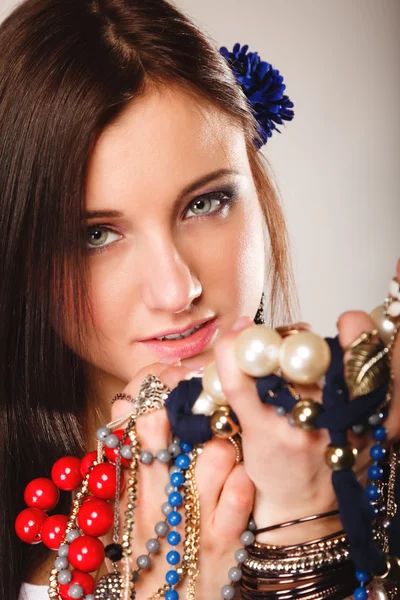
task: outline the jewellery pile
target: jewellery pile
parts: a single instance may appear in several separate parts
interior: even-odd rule
[[[308,431],[320,428],[327,428],[332,440],[326,451],[326,461],[332,470],[332,480],[338,501],[338,510],[259,530],[250,516],[247,530],[241,536],[241,547],[234,554],[235,564],[228,572],[228,583],[221,588],[221,598],[234,599],[239,581],[243,599],[281,597],[277,590],[287,593],[286,598],[337,598],[339,594],[354,588],[354,600],[367,600],[370,589],[378,590],[380,600],[397,598],[400,560],[390,553],[389,536],[397,508],[394,488],[399,461],[398,446],[387,450],[385,425],[392,391],[391,352],[400,324],[400,285],[393,279],[385,304],[372,312],[377,329],[366,333],[342,351],[337,339],[324,339],[311,332],[289,327],[273,330],[261,324],[246,329],[236,338],[236,356],[241,370],[255,378],[261,401],[275,406],[278,414],[286,417],[291,425]],[[165,581],[151,594],[151,599],[179,600],[179,587],[186,583],[185,598],[195,600],[200,542],[200,508],[194,473],[200,446],[214,435],[232,441],[241,461],[240,424],[228,404],[218,377],[216,366],[213,362],[205,371],[203,377],[183,381],[172,391],[153,374],[144,378],[137,398],[118,393],[112,401],[124,398],[132,404],[130,413],[96,430],[97,451],[90,452],[82,460],[71,456],[61,458],[52,466],[51,479],[37,478],[27,485],[24,496],[27,507],[16,517],[15,528],[20,539],[32,545],[41,542],[58,553],[49,580],[49,599],[128,600],[136,597],[136,583],[145,576],[163,545],[167,545]],[[145,551],[133,561],[132,553],[139,464],[150,466],[157,461],[170,465],[169,478],[165,488],[167,499],[160,507],[160,518],[145,545]],[[338,513],[345,530],[300,546],[278,547],[256,543],[256,533]],[[137,419],[164,406],[167,410],[173,437],[167,448],[160,449],[155,456],[141,446],[136,429]],[[363,489],[352,470],[357,452],[347,441],[347,430],[361,434],[370,427],[374,441],[370,451],[372,463],[368,470],[369,484]],[[319,404],[310,398],[300,398],[294,386],[297,382],[318,385],[323,391],[323,403]],[[73,492],[71,515],[46,515],[57,506],[60,490]],[[91,574],[102,566],[106,557],[114,569],[96,582]],[[343,352],[351,352],[349,373],[344,373]],[[122,491],[127,499],[125,515],[120,520],[120,499]],[[99,538],[111,532],[113,541],[105,547]],[[330,565],[336,565],[336,570],[329,572]]]
[[[24,498],[28,507],[18,515],[15,526],[18,537],[31,545],[41,542],[58,553],[49,581],[49,598],[96,600],[128,600],[135,597],[135,584],[150,567],[154,556],[160,551],[163,537],[170,548],[166,555],[167,568],[164,582],[151,597],[178,600],[179,592],[175,589],[187,576],[188,584],[185,597],[194,600],[199,542],[200,510],[194,475],[194,470],[199,450],[175,437],[167,448],[159,450],[155,456],[141,448],[136,431],[137,418],[152,411],[162,408],[170,390],[153,374],[143,380],[138,397],[134,399],[124,394],[117,394],[113,401],[123,398],[133,403],[132,412],[128,415],[97,429],[98,450],[88,453],[82,460],[71,456],[61,458],[53,466],[50,479],[38,478],[30,482],[25,490]],[[168,482],[165,487],[167,499],[160,507],[161,520],[154,525],[154,535],[146,541],[146,552],[138,556],[134,566],[131,561],[135,504],[137,500],[138,463],[149,466],[156,460],[170,465]],[[242,579],[240,565],[249,557],[245,547],[256,539],[251,530],[255,525],[250,520],[249,527],[241,536],[242,547],[236,551],[234,557],[236,564],[228,572],[229,583],[221,588],[221,596],[228,600],[234,598],[235,590],[232,584]],[[47,516],[46,512],[55,508],[59,497],[58,489],[75,492],[70,518],[63,515]],[[120,535],[119,498],[125,487],[121,467],[128,469],[127,490],[128,503],[124,518],[124,532]],[[99,569],[107,557],[112,562],[114,571],[104,576],[96,583],[91,573]],[[113,542],[105,547],[98,538],[109,533],[113,527]],[[183,520],[185,533],[183,541],[177,529]],[[183,558],[176,547],[183,545]],[[119,428],[127,422],[125,429]]]
[[[308,431],[325,428],[330,432],[331,442],[326,451],[326,463],[332,470],[332,480],[338,503],[341,520],[347,534],[348,553],[356,569],[357,587],[354,593],[355,600],[365,600],[368,596],[367,583],[375,586],[383,582],[388,583],[388,595],[381,590],[381,597],[395,597],[399,574],[400,560],[389,555],[388,533],[397,508],[394,496],[394,487],[399,460],[397,447],[393,447],[389,455],[385,443],[387,434],[384,422],[387,417],[392,388],[392,374],[390,368],[391,351],[400,325],[400,301],[399,283],[393,278],[388,297],[383,305],[371,313],[377,328],[362,335],[343,351],[337,339],[324,339],[309,331],[300,331],[294,328],[281,328],[274,330],[263,325],[255,325],[242,331],[236,339],[236,359],[243,372],[257,378],[256,384],[261,401],[275,406],[278,414],[287,418],[290,424]],[[205,369],[202,379],[181,382],[171,393],[167,402],[167,410],[173,432],[194,443],[203,443],[213,436],[229,437],[240,432],[239,424],[223,393],[214,362]],[[347,441],[347,430],[360,435],[369,427],[374,443],[369,451],[373,463],[368,470],[369,483],[363,490],[353,470],[358,452]],[[318,385],[323,391],[322,405],[310,398],[301,398],[292,385],[297,384]],[[352,353],[344,371],[343,358],[345,352]],[[304,593],[313,593],[313,585],[303,587]],[[273,591],[268,597],[264,586],[263,598],[275,597]],[[248,549],[251,553],[255,550],[253,546]],[[332,590],[332,599],[337,592]],[[250,589],[255,590],[253,581]],[[242,589],[243,599],[247,597]]]

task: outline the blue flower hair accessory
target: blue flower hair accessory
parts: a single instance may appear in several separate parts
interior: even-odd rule
[[[257,52],[248,52],[248,45],[241,46],[237,42],[231,52],[225,47],[220,47],[220,53],[228,62],[237,80],[241,86],[251,106],[258,125],[257,129],[262,143],[256,138],[255,142],[258,149],[267,142],[275,130],[281,133],[276,124],[282,125],[284,121],[292,121],[294,114],[294,104],[284,92],[286,87],[283,83],[283,79],[278,70],[273,68],[271,64],[261,60]]]

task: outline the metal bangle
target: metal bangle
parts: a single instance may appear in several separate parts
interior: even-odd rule
[[[332,565],[317,573],[297,574],[286,575],[281,572],[272,578],[261,573],[254,571],[247,566],[247,561],[243,566],[243,574],[241,588],[241,599],[246,600],[276,600],[285,598],[285,600],[295,600],[299,599],[306,600],[335,600],[350,597],[354,586],[354,570],[350,560],[333,568]]]
[[[295,574],[316,573],[325,568],[340,564],[350,560],[350,555],[347,547],[334,548],[306,556],[302,555],[294,558],[278,559],[257,559],[250,557],[246,562],[246,566],[255,571],[277,576],[280,575],[289,577]]]
[[[347,537],[343,529],[342,531],[333,533],[321,538],[303,543],[287,546],[280,546],[255,542],[247,548],[251,556],[258,556],[264,558],[282,558],[300,556],[314,553],[314,552],[341,546],[347,547],[348,543]]]
[[[275,525],[259,529],[253,532],[256,535],[266,532],[277,530],[281,528],[287,527],[305,522],[321,519],[340,514],[338,510],[333,510],[328,512],[322,513],[315,515],[304,517],[294,520],[285,522]]]

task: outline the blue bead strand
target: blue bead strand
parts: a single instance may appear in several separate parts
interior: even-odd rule
[[[168,496],[168,502],[171,506],[173,510],[168,514],[167,519],[168,524],[173,528],[168,534],[166,538],[168,543],[172,548],[166,555],[167,562],[170,568],[166,573],[165,580],[172,588],[165,593],[165,600],[179,600],[179,594],[173,587],[179,582],[180,577],[176,570],[177,566],[181,561],[181,554],[174,548],[181,542],[181,535],[176,529],[182,520],[182,516],[178,511],[183,502],[183,497],[179,490],[184,486],[185,480],[184,471],[191,465],[191,458],[189,454],[193,449],[192,445],[180,441],[181,454],[175,458],[175,468],[171,470],[170,477],[170,484],[174,489]]]
[[[370,450],[370,456],[374,462],[368,469],[368,478],[371,483],[367,486],[365,491],[371,507],[373,517],[376,518],[379,514],[376,504],[380,496],[380,491],[377,483],[383,478],[383,470],[379,463],[379,461],[383,459],[386,453],[386,449],[382,446],[382,442],[387,438],[387,430],[381,423],[382,419],[384,415],[382,414],[376,416],[379,423],[372,428],[372,436],[376,443],[372,447]]]
[[[365,585],[369,580],[369,573],[362,571],[356,571],[356,578],[360,584],[355,590],[353,594],[355,600],[367,600],[369,593],[367,589],[366,590]]]
[[[379,415],[374,415],[374,420],[377,424],[372,427],[372,437],[376,443],[370,448],[370,456],[374,462],[368,469],[368,478],[371,483],[366,487],[365,492],[370,504],[373,518],[378,517],[379,511],[376,505],[380,497],[380,491],[377,483],[383,478],[383,470],[379,463],[386,455],[386,451],[382,444],[387,436],[387,429],[381,424],[385,414],[380,413]],[[354,591],[353,596],[355,600],[367,600],[369,596],[369,591],[365,586],[373,575],[363,571],[357,571],[356,575],[359,585]]]

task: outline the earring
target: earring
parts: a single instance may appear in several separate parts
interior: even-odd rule
[[[264,307],[265,295],[263,291],[261,298],[260,304],[255,317],[254,318],[254,323],[257,324],[265,324],[264,315]]]

